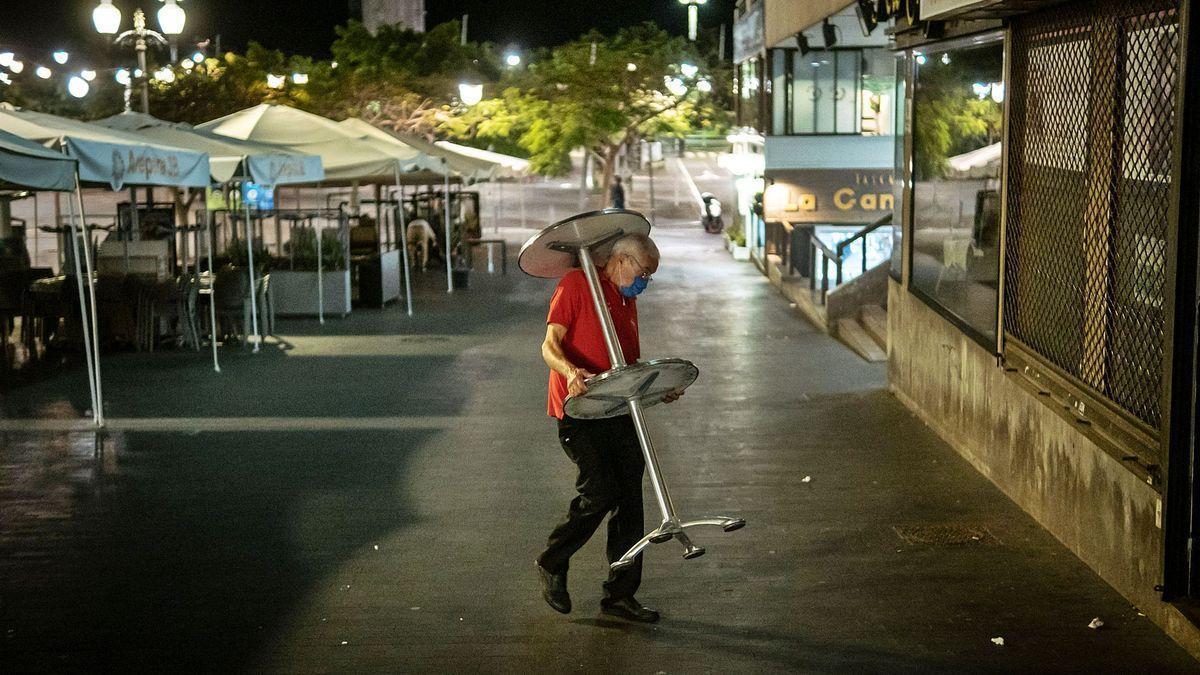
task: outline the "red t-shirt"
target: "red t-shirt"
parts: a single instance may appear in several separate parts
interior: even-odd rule
[[[551,299],[547,322],[564,326],[567,330],[562,342],[563,353],[569,362],[594,374],[599,374],[611,368],[600,321],[594,308],[586,278],[582,270],[576,269],[564,276],[560,281]],[[616,331],[623,355],[627,363],[634,363],[640,356],[637,318],[636,299],[623,297],[618,288],[600,272],[601,287]],[[566,378],[551,369],[548,392],[548,414],[561,420],[564,415],[563,405],[568,393]]]

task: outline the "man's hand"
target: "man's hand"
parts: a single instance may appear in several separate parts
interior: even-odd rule
[[[571,373],[567,378],[568,396],[580,396],[587,393],[587,386],[585,382],[587,378],[593,377],[593,374],[581,368],[574,368]]]
[[[671,403],[681,398],[684,394],[683,390],[678,390],[667,393],[662,399],[662,402],[667,403]]]

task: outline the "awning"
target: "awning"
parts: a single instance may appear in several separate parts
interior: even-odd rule
[[[76,161],[62,154],[45,148],[35,142],[29,141],[4,131],[0,131],[0,188],[9,189],[24,189],[62,191],[71,191],[75,185]]]
[[[115,191],[129,185],[188,187],[204,188],[210,183],[208,154],[171,146],[147,142],[132,134],[66,118],[0,105],[0,129],[50,148],[63,150],[78,161],[79,178],[84,182],[105,184]]]
[[[530,170],[530,161],[504,154],[446,141],[436,141],[435,146],[458,154],[494,164],[498,167],[496,178],[519,178],[528,175]]]
[[[493,178],[498,166],[493,163],[465,156],[439,147],[433,143],[417,137],[381,129],[361,119],[350,118],[338,124],[360,138],[368,140],[375,145],[397,149],[404,148],[410,151],[419,153],[435,160],[424,168],[441,173],[448,168],[452,175],[466,182],[480,182]]]
[[[397,167],[403,172],[429,167],[430,159],[413,148],[398,148],[369,143],[332,120],[283,105],[261,104],[197,126],[198,131],[320,157],[324,168],[324,183],[375,182],[393,184]]]
[[[947,159],[948,170],[948,177],[964,179],[987,178],[996,178],[999,174],[999,169],[1002,159],[1002,143],[998,142]]]
[[[255,182],[266,187],[289,184],[316,183],[325,177],[320,157],[291,152],[276,146],[270,146],[218,136],[198,130],[187,124],[168,122],[143,113],[124,112],[96,122],[100,126],[133,134],[150,142],[166,144],[208,154],[210,158],[210,169],[213,180],[218,183],[224,183],[241,176],[246,176]]]

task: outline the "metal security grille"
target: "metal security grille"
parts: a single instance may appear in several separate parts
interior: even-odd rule
[[[1166,248],[1172,167],[1178,59],[1177,1],[1125,1],[1078,2],[1017,19],[1013,22],[1004,319],[1006,331],[1036,353],[1152,428],[1160,426],[1166,287]]]

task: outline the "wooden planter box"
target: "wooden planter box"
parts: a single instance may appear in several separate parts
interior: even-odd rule
[[[318,316],[317,305],[318,300],[316,271],[301,271],[275,270],[270,272],[272,297],[276,314],[282,316]],[[345,316],[351,312],[351,287],[349,270],[323,271],[324,299],[324,313],[328,316]]]

